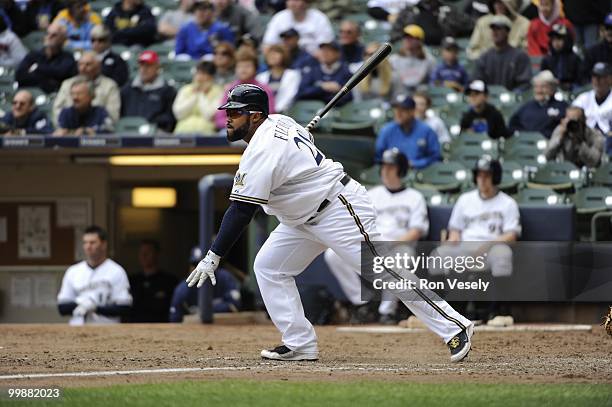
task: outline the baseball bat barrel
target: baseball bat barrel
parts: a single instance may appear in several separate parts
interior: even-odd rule
[[[315,116],[305,128],[310,132],[317,124],[337,103],[341,98],[347,94],[377,66],[381,62],[391,53],[392,47],[389,43],[384,43],[377,49],[373,55],[366,60],[337,93],[323,108],[319,110]]]

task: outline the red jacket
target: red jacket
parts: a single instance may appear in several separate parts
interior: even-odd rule
[[[528,51],[529,56],[544,56],[548,54],[549,39],[548,34],[554,24],[562,24],[566,26],[573,37],[574,37],[574,33],[573,26],[569,20],[563,17],[559,17],[550,25],[548,25],[539,18],[532,19],[530,23],[527,36],[528,48],[527,53]]]

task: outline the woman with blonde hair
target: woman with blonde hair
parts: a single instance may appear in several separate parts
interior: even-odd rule
[[[381,98],[388,100],[391,96],[392,88],[394,80],[391,66],[388,59],[384,59],[374,70],[361,81],[354,91],[355,100],[362,100],[374,98]],[[364,60],[368,59],[379,48],[380,44],[375,42],[367,44],[364,54]]]
[[[288,53],[284,47],[280,45],[271,45],[265,53],[265,58],[268,69],[260,73],[256,77],[257,81],[262,83],[268,85],[273,92],[275,97],[275,111],[280,112],[287,111],[291,106],[296,96],[299,86],[301,78],[300,72],[292,69],[288,69],[289,59]]]

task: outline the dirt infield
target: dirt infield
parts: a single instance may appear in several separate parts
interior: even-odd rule
[[[63,377],[15,379],[0,379],[0,387],[15,384],[23,385],[94,386],[120,383],[153,382],[187,379],[200,380],[234,378],[301,380],[402,380],[429,382],[446,382],[453,381],[526,383],[547,382],[612,383],[612,341],[598,325],[590,332],[476,332],[473,349],[465,363],[450,364],[446,347],[433,333],[383,334],[338,332],[334,326],[318,327],[321,361],[300,363],[264,362],[259,358],[260,349],[278,344],[279,335],[272,325],[223,326],[222,325],[134,325],[72,327],[61,325],[0,325],[0,376],[23,374],[181,368],[206,368],[200,371],[82,377]]]

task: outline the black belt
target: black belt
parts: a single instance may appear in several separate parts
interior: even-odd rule
[[[331,202],[327,199],[325,199],[320,205],[317,210],[317,214],[314,215],[306,221],[308,222],[314,219],[316,215],[325,209]],[[346,186],[352,179],[349,175],[345,173],[343,177],[340,179],[340,183],[344,186]]]

